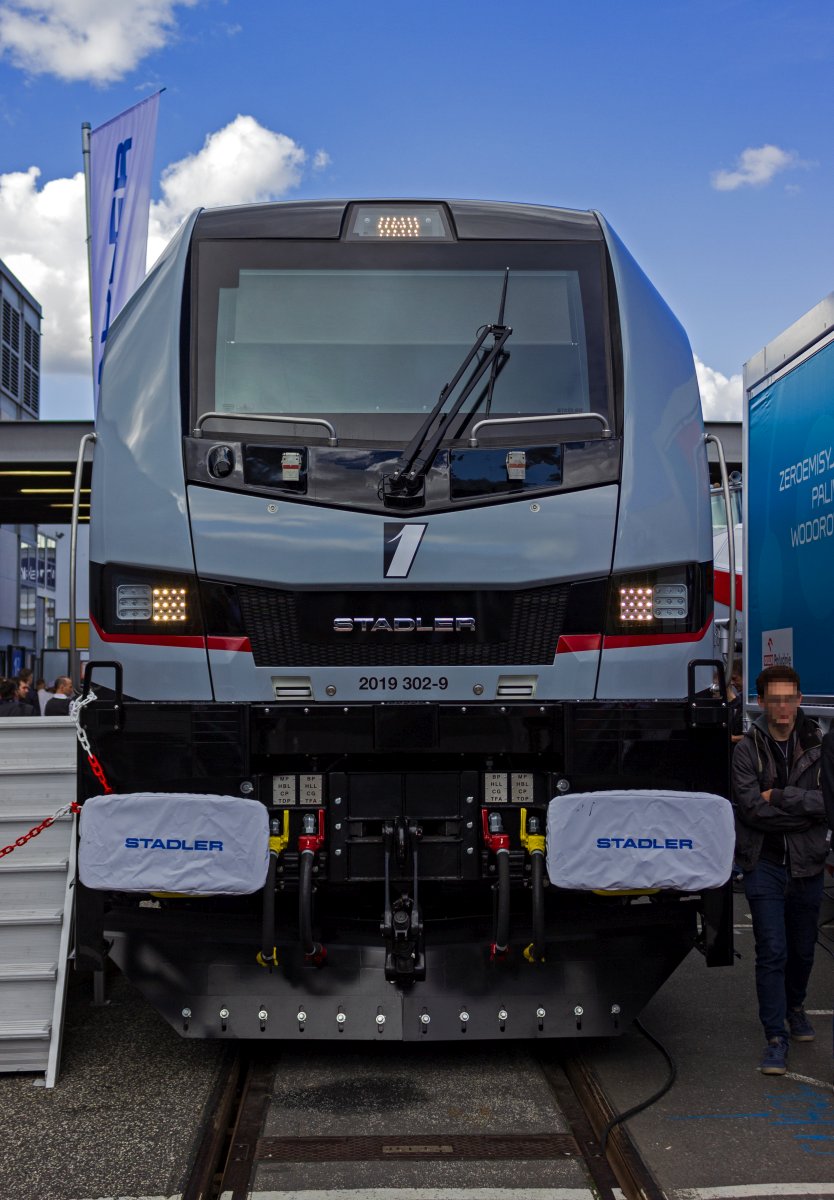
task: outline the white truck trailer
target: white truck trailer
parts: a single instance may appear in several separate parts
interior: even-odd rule
[[[804,710],[828,723],[834,715],[834,431],[834,291],[750,359],[744,366],[744,471],[744,631],[745,692],[748,705],[756,706],[756,678],[764,666],[791,665],[800,673]]]

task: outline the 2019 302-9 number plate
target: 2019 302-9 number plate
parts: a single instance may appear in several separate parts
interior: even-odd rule
[[[359,690],[369,692],[405,693],[442,691],[448,690],[449,682],[447,676],[419,675],[364,675],[359,677]]]

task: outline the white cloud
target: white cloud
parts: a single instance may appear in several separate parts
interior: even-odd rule
[[[186,216],[197,206],[212,207],[275,200],[299,184],[307,156],[305,151],[287,135],[268,130],[251,117],[238,115],[229,125],[207,137],[201,150],[165,168],[161,178],[162,200],[151,205],[148,262],[153,262]]]
[[[772,144],[766,144],[757,148],[746,148],[737,159],[736,167],[733,171],[721,170],[712,173],[711,179],[713,188],[722,191],[732,191],[744,186],[760,187],[770,183],[776,174],[787,169],[803,165],[796,152],[784,150]]]
[[[49,181],[39,188],[40,170],[33,166],[27,171],[0,175],[0,257],[43,307],[43,368],[45,372],[90,370],[90,326],[85,237],[85,204],[83,175]]]
[[[705,421],[742,421],[742,374],[735,374],[728,377],[704,364],[696,355],[695,360],[696,371],[701,397],[703,416]]]
[[[324,169],[331,164],[332,160],[329,154],[324,149],[319,149],[315,154],[313,160],[313,168],[316,172]]]
[[[83,80],[98,84],[106,84],[124,77],[144,58],[168,43],[176,32],[175,8],[193,6],[199,0],[1,0],[0,5],[0,51],[9,57],[13,65],[33,74],[51,74],[67,81]]]
[[[34,166],[25,172],[0,174],[0,257],[43,307],[42,370],[47,375],[90,372],[90,331],[86,252],[85,200],[83,174],[40,184],[40,170]],[[151,205],[148,256],[149,266],[190,211],[199,206],[210,207],[278,199],[299,184],[307,158],[306,151],[286,135],[268,130],[250,116],[239,116],[226,127],[209,135],[200,151],[168,166],[162,173],[160,200]]]

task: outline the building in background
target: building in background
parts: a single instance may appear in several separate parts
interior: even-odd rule
[[[0,674],[12,675],[25,665],[36,667],[43,650],[54,647],[56,635],[56,558],[59,536],[33,524],[9,524],[0,508]],[[38,422],[40,407],[40,372],[41,306],[0,260],[0,422]],[[4,463],[0,469],[10,470]]]

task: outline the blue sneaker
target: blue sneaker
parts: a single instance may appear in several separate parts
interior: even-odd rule
[[[787,1013],[787,1020],[791,1038],[799,1042],[810,1042],[815,1040],[815,1031],[802,1007],[795,1009],[789,1009]]]
[[[785,1038],[776,1037],[768,1041],[760,1065],[760,1070],[763,1074],[774,1075],[785,1075],[787,1068],[788,1044]]]

